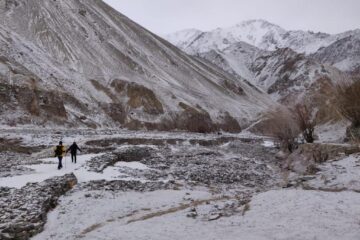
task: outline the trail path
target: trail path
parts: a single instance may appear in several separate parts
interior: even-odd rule
[[[57,168],[58,161],[57,158],[52,158],[42,159],[43,163],[44,164],[30,165],[23,166],[29,168],[35,171],[28,174],[10,177],[0,178],[0,187],[11,187],[20,188],[24,186],[30,182],[40,182],[45,180],[56,176],[60,176],[64,175],[68,173],[74,173],[78,180],[78,182],[85,182],[93,180],[102,180],[100,179],[109,180],[140,180],[145,181],[142,179],[134,179],[124,176],[124,174],[120,174],[120,168],[146,169],[147,167],[141,163],[135,162],[131,162],[127,163],[123,162],[119,163],[112,167],[107,167],[103,173],[98,173],[92,172],[87,170],[86,166],[86,162],[92,158],[103,154],[88,154],[77,156],[77,163],[72,163],[70,156],[66,156],[63,160],[63,168],[59,171]]]

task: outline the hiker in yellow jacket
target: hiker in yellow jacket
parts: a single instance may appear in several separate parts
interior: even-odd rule
[[[62,167],[62,160],[65,155],[66,151],[65,148],[66,150],[65,145],[64,147],[61,140],[59,143],[60,144],[55,147],[55,157],[57,157],[59,162],[58,163],[58,170],[62,169],[63,165]]]

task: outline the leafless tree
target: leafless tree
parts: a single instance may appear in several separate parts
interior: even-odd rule
[[[312,116],[312,114],[308,107],[304,104],[299,104],[295,106],[295,110],[294,111],[297,122],[299,128],[302,133],[304,140],[308,143],[313,143],[314,141],[314,132],[316,124],[315,120]]]
[[[352,127],[356,128],[360,127],[360,80],[359,80],[349,83],[341,83],[343,84],[337,86],[337,92],[336,96],[337,108],[343,117],[347,119],[352,123]]]
[[[288,108],[282,107],[269,112],[266,116],[266,124],[268,135],[272,136],[278,140],[280,144],[282,149],[291,152],[295,151],[296,145],[296,139],[300,133],[300,129],[297,122],[296,118],[292,112]]]
[[[336,102],[337,108],[339,112],[343,117],[351,122],[351,126],[347,130],[347,136],[351,138],[352,141],[360,142],[360,80],[354,80],[354,81],[342,83],[342,84],[337,86],[336,97]]]

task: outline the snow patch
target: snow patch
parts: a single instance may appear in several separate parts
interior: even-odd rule
[[[122,169],[128,168],[145,170],[149,168],[145,165],[138,162],[119,162],[112,167],[108,167],[101,173],[92,172],[87,170],[86,166],[86,162],[95,157],[103,155],[104,154],[89,154],[87,155],[81,155],[77,156],[77,163],[72,163],[70,157],[68,156],[63,159],[63,169],[59,170],[57,168],[58,161],[57,158],[51,158],[43,159],[44,164],[32,165],[27,165],[23,166],[35,170],[30,174],[22,175],[10,177],[0,178],[0,186],[5,187],[11,187],[20,188],[24,186],[30,182],[40,182],[53,177],[57,176],[61,176],[70,173],[74,173],[78,180],[78,182],[86,182],[94,180],[137,180],[143,182],[147,181],[143,179],[135,179],[126,175]]]

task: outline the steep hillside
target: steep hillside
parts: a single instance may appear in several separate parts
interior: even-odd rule
[[[119,126],[134,129],[144,128],[165,130],[176,129],[205,132],[221,129],[228,131],[239,131],[241,126],[246,125],[258,117],[260,113],[273,104],[266,95],[244,80],[233,76],[206,62],[189,56],[162,39],[144,29],[99,0],[71,0],[67,1],[27,0],[9,0],[0,2],[0,53],[0,99],[3,106],[0,111],[2,124],[29,124],[81,126],[94,127],[114,127]]]
[[[250,20],[229,28],[221,28],[208,32],[203,32],[194,30],[184,31],[169,35],[166,38],[191,55],[199,56],[220,67],[231,74],[242,77],[271,95],[274,100],[288,104],[294,104],[315,93],[327,78],[326,83],[332,85],[343,74],[339,71],[356,72],[360,70],[359,46],[360,32],[356,30],[334,35],[301,31],[287,31],[280,27],[263,20]]]
[[[290,48],[278,49],[275,51],[264,51],[243,42],[239,42],[230,46],[222,51],[216,50],[212,50],[208,52],[197,54],[201,57],[213,63],[232,74],[238,76],[242,76],[271,96],[274,101],[293,105],[301,101],[311,93],[315,93],[317,82],[320,79],[328,79],[330,85],[343,74],[340,71],[333,67],[319,63],[319,62],[302,54],[297,53]]]
[[[267,53],[267,51],[261,50],[251,45],[244,42],[239,42],[233,44],[221,51],[219,50],[211,50],[207,52],[203,52],[196,54],[199,56],[207,60],[220,67],[226,71],[232,74],[243,77],[256,84],[254,80],[255,74],[252,70],[252,65],[256,58],[261,56]]]
[[[326,87],[330,86],[337,82],[344,74],[335,68],[328,66],[326,66],[313,60],[288,48],[284,48],[271,52],[265,53],[255,59],[250,68],[255,75],[254,81],[256,85],[262,88],[276,100],[287,105],[294,105],[320,93],[325,84]]]
[[[341,70],[346,72],[360,74],[360,30],[356,30],[358,31],[354,31],[354,34],[339,40],[326,47],[321,48],[315,53],[310,56],[322,63],[334,66]]]

